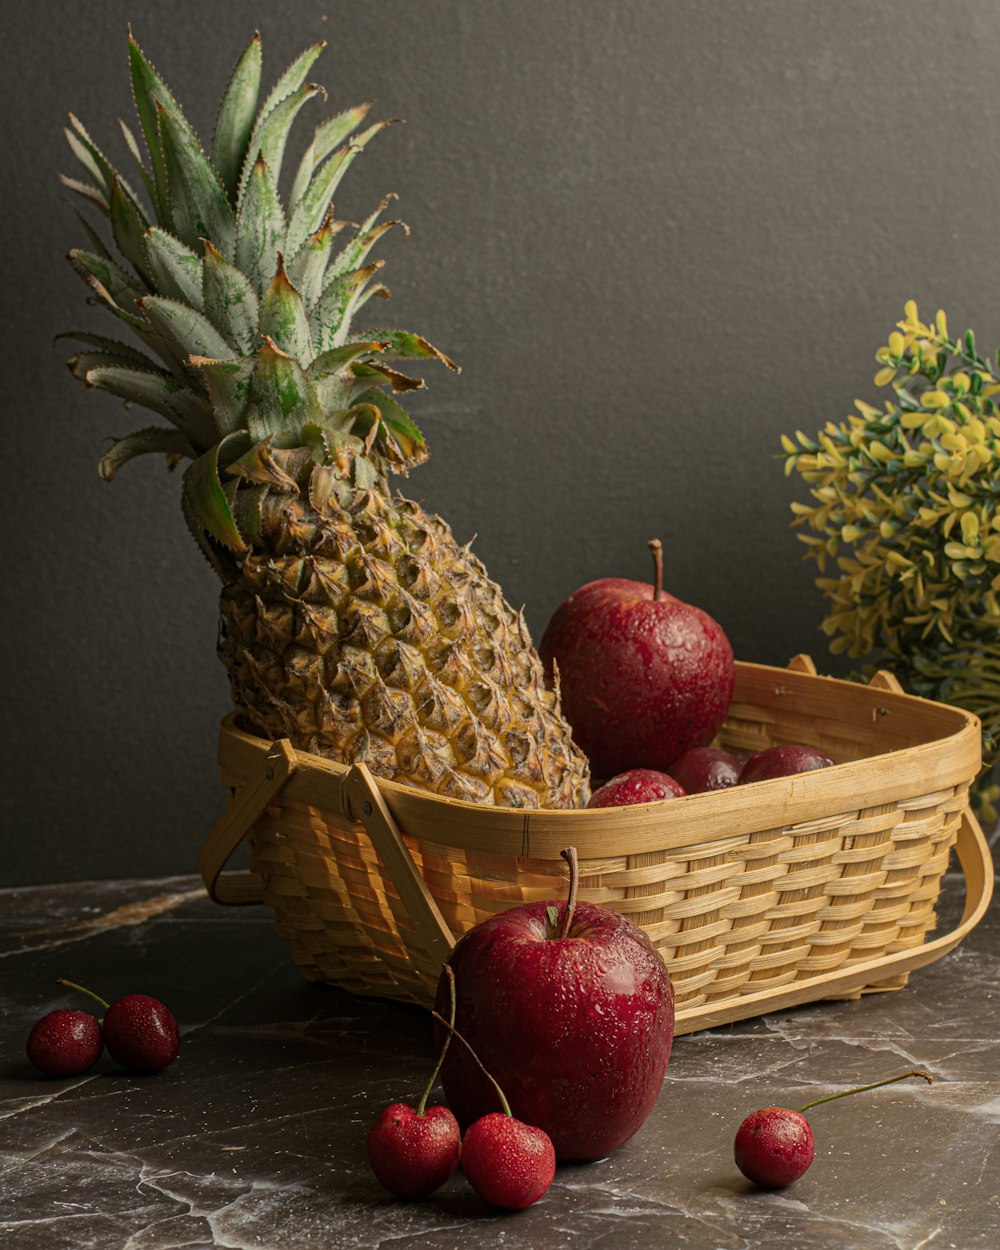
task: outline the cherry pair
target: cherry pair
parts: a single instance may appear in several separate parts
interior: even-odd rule
[[[35,1024],[27,1040],[26,1051],[31,1064],[47,1075],[66,1076],[81,1074],[95,1064],[106,1046],[112,1058],[125,1067],[138,1072],[152,1072],[164,1068],[176,1058],[180,1047],[179,1030],[174,1016],[162,1002],[147,995],[127,994],[110,1003],[84,987],[59,977],[58,983],[88,995],[106,1009],[102,1022],[88,1012],[72,1009],[61,1009],[50,1012]]]
[[[445,969],[451,988],[451,1019],[447,1021],[435,1011],[433,1015],[448,1031],[438,1061],[416,1108],[399,1101],[388,1106],[368,1133],[369,1160],[380,1184],[400,1198],[409,1199],[428,1197],[451,1177],[460,1162],[470,1184],[488,1203],[505,1209],[520,1210],[532,1205],[546,1193],[554,1177],[556,1161],[553,1143],[543,1130],[516,1119],[501,1088],[485,1069],[466,1039],[454,1027],[455,1007],[454,974],[447,963]],[[466,1047],[494,1086],[503,1110],[480,1117],[461,1135],[459,1124],[451,1110],[443,1105],[425,1106],[453,1037]]]

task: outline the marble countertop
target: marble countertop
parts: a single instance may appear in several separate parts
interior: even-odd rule
[[[447,1250],[502,1246],[507,1250],[641,1250],[670,1245],[692,1250],[844,1250],[995,1250],[1000,1244],[1000,929],[996,907],[957,951],[913,976],[907,989],[848,1002],[817,1004],[677,1039],[660,1100],[644,1128],[619,1151],[593,1164],[561,1167],[546,1198],[525,1212],[503,1214],[485,1206],[459,1174],[423,1203],[401,1203],[380,1189],[368,1167],[364,1136],[387,1102],[416,1101],[430,1068],[430,1024],[417,1007],[363,999],[303,981],[265,908],[226,909],[209,902],[195,877],[48,886],[0,891],[0,1245],[6,1250],[157,1250],[245,1247],[254,1250],[336,1250],[356,1246]],[[22,1047],[33,1021],[55,1006],[86,1005],[54,982],[61,975],[110,997],[135,990],[160,997],[174,1009],[184,1034],[180,1059],[159,1075],[126,1075],[106,1056],[87,1075],[45,1079],[27,1064]],[[783,1192],[761,1192],[743,1180],[732,1162],[732,1136],[747,1112],[772,1103],[797,1106],[828,1093],[914,1068],[928,1068],[936,1082],[910,1081],[815,1108],[816,1160],[804,1178]],[[961,882],[946,877],[942,922],[961,905]]]

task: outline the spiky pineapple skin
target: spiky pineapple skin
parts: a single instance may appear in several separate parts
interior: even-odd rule
[[[260,532],[236,579],[223,588],[219,654],[228,671],[235,705],[254,730],[270,738],[287,737],[296,747],[344,763],[364,761],[375,774],[451,798],[515,808],[584,807],[589,795],[588,764],[570,740],[522,616],[511,608],[476,556],[457,542],[447,524],[412,501],[374,489],[340,502],[334,497],[268,496]]]

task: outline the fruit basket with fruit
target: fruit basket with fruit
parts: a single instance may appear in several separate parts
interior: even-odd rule
[[[222,583],[220,649],[237,711],[222,725],[222,778],[235,796],[202,850],[202,875],[218,901],[270,903],[304,973],[364,993],[428,1001],[452,941],[482,918],[515,904],[562,895],[563,847],[578,848],[582,898],[615,906],[643,928],[666,959],[676,985],[680,1028],[697,1028],[800,1001],[888,986],[958,942],[984,911],[992,877],[966,795],[979,765],[979,727],[974,715],[901,694],[887,677],[870,687],[741,663],[719,744],[748,751],[783,742],[815,746],[837,763],[818,772],[630,808],[588,811],[589,769],[523,623],[479,561],[441,519],[390,489],[389,479],[426,459],[425,439],[396,397],[424,384],[395,367],[400,359],[454,363],[418,333],[352,324],[371,297],[387,295],[369,253],[394,222],[378,221],[389,200],[334,245],[348,224],[333,217],[332,196],[346,170],[387,122],[360,127],[370,106],[348,109],[318,124],[284,196],[278,191],[290,127],[319,89],[306,78],[322,44],[303,52],[260,104],[261,44],[252,38],[225,89],[209,155],[164,81],[130,38],[131,81],[144,145],[123,127],[144,195],[135,191],[74,117],[67,136],[87,178],[65,183],[107,218],[118,259],[86,219],[90,247],[71,250],[70,261],[97,301],[131,330],[143,349],[85,331],[69,367],[85,383],[152,410],[163,421],[116,440],[99,462],[105,479],[138,454],[164,454],[171,469],[186,460],[181,496],[186,524]],[[970,887],[965,916],[953,933],[928,942],[940,881],[955,843]],[[219,875],[244,837],[254,848],[251,873]]]
[[[809,1001],[900,987],[910,972],[949,952],[982,917],[989,900],[993,874],[985,841],[968,805],[968,788],[979,767],[979,728],[974,716],[903,694],[886,674],[867,687],[817,675],[801,659],[790,670],[736,663],[736,692],[720,740],[734,748],[756,749],[781,740],[815,744],[840,762],[832,768],[612,811],[491,809],[374,778],[363,763],[347,768],[245,732],[234,715],[222,725],[220,756],[224,781],[237,795],[206,843],[202,861],[206,882],[219,902],[268,902],[305,975],[365,993],[429,1002],[451,942],[486,916],[517,904],[561,896],[565,884],[560,849],[572,843],[580,858],[580,897],[617,908],[645,930],[661,953],[675,983],[678,1033],[703,1028]],[[937,897],[953,845],[957,848],[968,891],[963,919],[949,933],[931,939]],[[218,877],[222,866],[244,835],[253,843],[253,872]]]

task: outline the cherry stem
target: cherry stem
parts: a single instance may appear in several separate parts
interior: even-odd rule
[[[68,987],[78,991],[90,997],[100,1004],[105,1010],[109,1009],[110,1004],[105,1000],[92,991],[83,986],[63,978],[56,978],[57,983]]]
[[[456,996],[455,977],[450,965],[445,964],[444,969],[448,979],[450,994],[450,1022],[448,1026],[449,1030],[447,1034],[435,1067],[425,1088],[416,1109],[416,1115],[421,1116],[425,1115],[426,1104],[434,1084],[438,1077],[449,1047],[454,1026],[456,1011]]]
[[[509,1104],[499,1084],[484,1066],[471,1044],[455,1026],[444,1019],[436,1010],[432,1010],[432,1016],[449,1030],[450,1034],[457,1038],[467,1049],[472,1058],[493,1086],[497,1093],[504,1113],[509,1117],[514,1118]]]
[[[653,557],[654,567],[654,589],[653,600],[658,601],[662,598],[663,592],[663,548],[661,540],[654,539],[649,541],[648,545]]]
[[[797,1112],[801,1113],[817,1105],[843,1097],[870,1090],[894,1083],[910,1077],[921,1077],[929,1083],[933,1081],[932,1075],[924,1070],[912,1070],[897,1076],[859,1087],[843,1091],[814,1100],[799,1108]]]
[[[560,939],[568,938],[576,905],[579,871],[578,859],[575,847],[572,846],[561,851],[561,856],[569,865],[569,892],[563,915],[562,925],[558,935]]]

